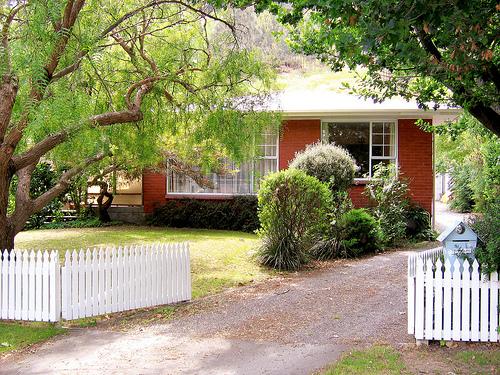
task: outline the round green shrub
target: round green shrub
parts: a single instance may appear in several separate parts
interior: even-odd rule
[[[298,169],[287,169],[267,176],[263,181],[258,194],[259,219],[261,226],[258,233],[262,240],[262,244],[258,252],[261,263],[279,270],[298,270],[308,259],[308,253],[318,233],[323,232],[327,222],[327,213],[331,204],[331,193],[326,184]]]
[[[295,168],[303,171],[307,174],[315,177],[322,182],[329,183],[332,191],[345,191],[353,182],[355,173],[357,169],[355,162],[351,155],[343,148],[330,144],[324,144],[318,143],[313,145],[309,145],[304,151],[297,153],[290,165],[291,168]]]
[[[356,257],[371,252],[375,252],[381,250],[381,235],[379,226],[375,218],[363,209],[353,209],[344,214],[340,219],[338,225],[340,229],[340,242],[339,254],[346,257]]]

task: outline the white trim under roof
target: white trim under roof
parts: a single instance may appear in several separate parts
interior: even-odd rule
[[[295,91],[284,91],[272,95],[265,109],[281,112],[285,119],[323,119],[327,117],[345,118],[354,116],[359,117],[368,117],[374,120],[379,120],[390,117],[399,119],[412,118],[432,118],[434,124],[455,119],[462,113],[462,109],[443,107],[436,110],[431,109],[427,110],[419,109],[417,103],[399,98],[388,99],[378,104],[371,99],[365,99],[346,93],[339,93],[326,90],[297,90]]]

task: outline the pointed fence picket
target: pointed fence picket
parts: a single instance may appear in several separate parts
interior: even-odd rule
[[[497,272],[486,275],[482,274],[479,264],[476,260],[471,264],[465,259],[462,264],[457,258],[452,265],[448,259],[442,262],[442,253],[435,249],[426,253],[411,254],[408,260],[408,334],[414,334],[417,340],[442,340],[465,341],[499,342],[498,328],[500,319],[499,312],[499,300],[500,286]]]
[[[59,253],[55,251],[9,251],[0,252],[0,319],[48,321],[58,321],[61,317],[67,320],[100,315],[107,313],[191,300],[191,279],[189,246],[186,242],[181,244],[159,244],[144,246],[134,246],[66,251],[62,268],[59,262]]]

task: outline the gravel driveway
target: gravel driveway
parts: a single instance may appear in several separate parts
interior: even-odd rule
[[[175,320],[167,324],[144,327],[126,332],[117,332],[94,329],[82,329],[43,345],[33,353],[9,357],[0,362],[0,374],[22,373],[27,374],[182,374],[309,374],[336,360],[343,351],[354,347],[365,346],[375,342],[385,342],[396,345],[412,342],[412,337],[406,334],[406,261],[408,252],[400,251],[387,253],[359,260],[337,262],[325,268],[235,289],[203,300],[201,312]]]

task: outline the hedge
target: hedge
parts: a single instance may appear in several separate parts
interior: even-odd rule
[[[243,196],[230,199],[218,200],[182,199],[170,200],[164,205],[155,209],[149,219],[149,224],[157,226],[164,226],[182,228],[198,228],[241,231],[252,232],[259,228],[259,222],[257,212],[257,198],[254,196]]]

